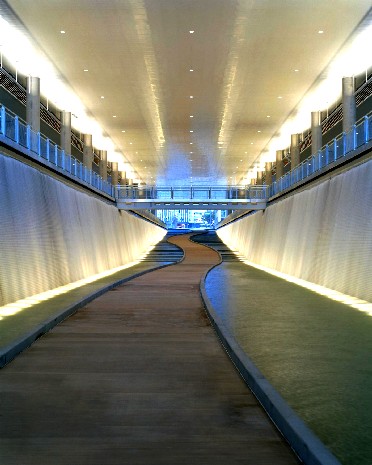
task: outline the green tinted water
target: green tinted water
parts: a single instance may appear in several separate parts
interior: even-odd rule
[[[323,442],[344,465],[372,465],[372,317],[312,292],[236,261],[222,263],[208,275],[206,286],[208,295],[215,309],[242,347],[269,381]]]

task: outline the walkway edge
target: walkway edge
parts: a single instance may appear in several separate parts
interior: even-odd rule
[[[180,262],[184,259],[184,254],[181,259],[176,262],[168,263],[145,270],[115,281],[78,300],[71,305],[56,313],[41,323],[37,325],[30,331],[4,348],[0,350],[0,369],[2,368],[10,362],[24,350],[31,346],[36,340],[52,329],[57,325],[75,313],[81,308],[108,291],[129,281],[150,272],[173,265]]]
[[[202,278],[200,285],[200,293],[205,306],[206,312],[225,350],[242,377],[279,430],[301,460],[307,465],[342,465],[339,461],[319,439],[306,425],[303,421],[292,409],[275,389],[271,385],[231,335],[221,319],[216,313],[207,295],[205,284],[207,276],[215,267],[220,265],[220,263],[208,270]]]

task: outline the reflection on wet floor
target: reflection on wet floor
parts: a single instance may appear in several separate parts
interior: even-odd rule
[[[220,240],[216,234],[211,232],[205,235],[193,236],[194,240],[219,250],[223,259],[222,264],[211,271],[207,277],[206,290],[215,309],[237,341],[265,376],[324,443],[339,459],[343,465],[370,465],[372,461],[372,444],[370,433],[372,429],[372,367],[371,363],[372,343],[372,321],[371,317],[336,301],[330,300],[311,291],[244,264]]]

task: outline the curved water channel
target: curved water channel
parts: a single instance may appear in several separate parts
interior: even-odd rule
[[[193,240],[213,247],[220,251],[224,262],[208,274],[206,284],[208,296],[215,309],[237,341],[263,374],[329,449],[333,452],[343,465],[372,465],[372,317],[339,303],[244,264],[222,243],[215,233],[194,236]]]

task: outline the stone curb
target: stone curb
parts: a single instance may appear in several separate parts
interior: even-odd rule
[[[248,386],[260,403],[275,425],[295,452],[305,465],[342,465],[339,461],[309,428],[287,403],[268,381],[231,335],[221,318],[217,315],[207,295],[205,284],[207,276],[213,269],[222,263],[222,258],[220,254],[220,263],[215,265],[207,271],[201,279],[200,288],[200,292],[205,308],[208,317],[227,354]],[[212,249],[219,253],[214,249],[204,244],[200,244]]]

